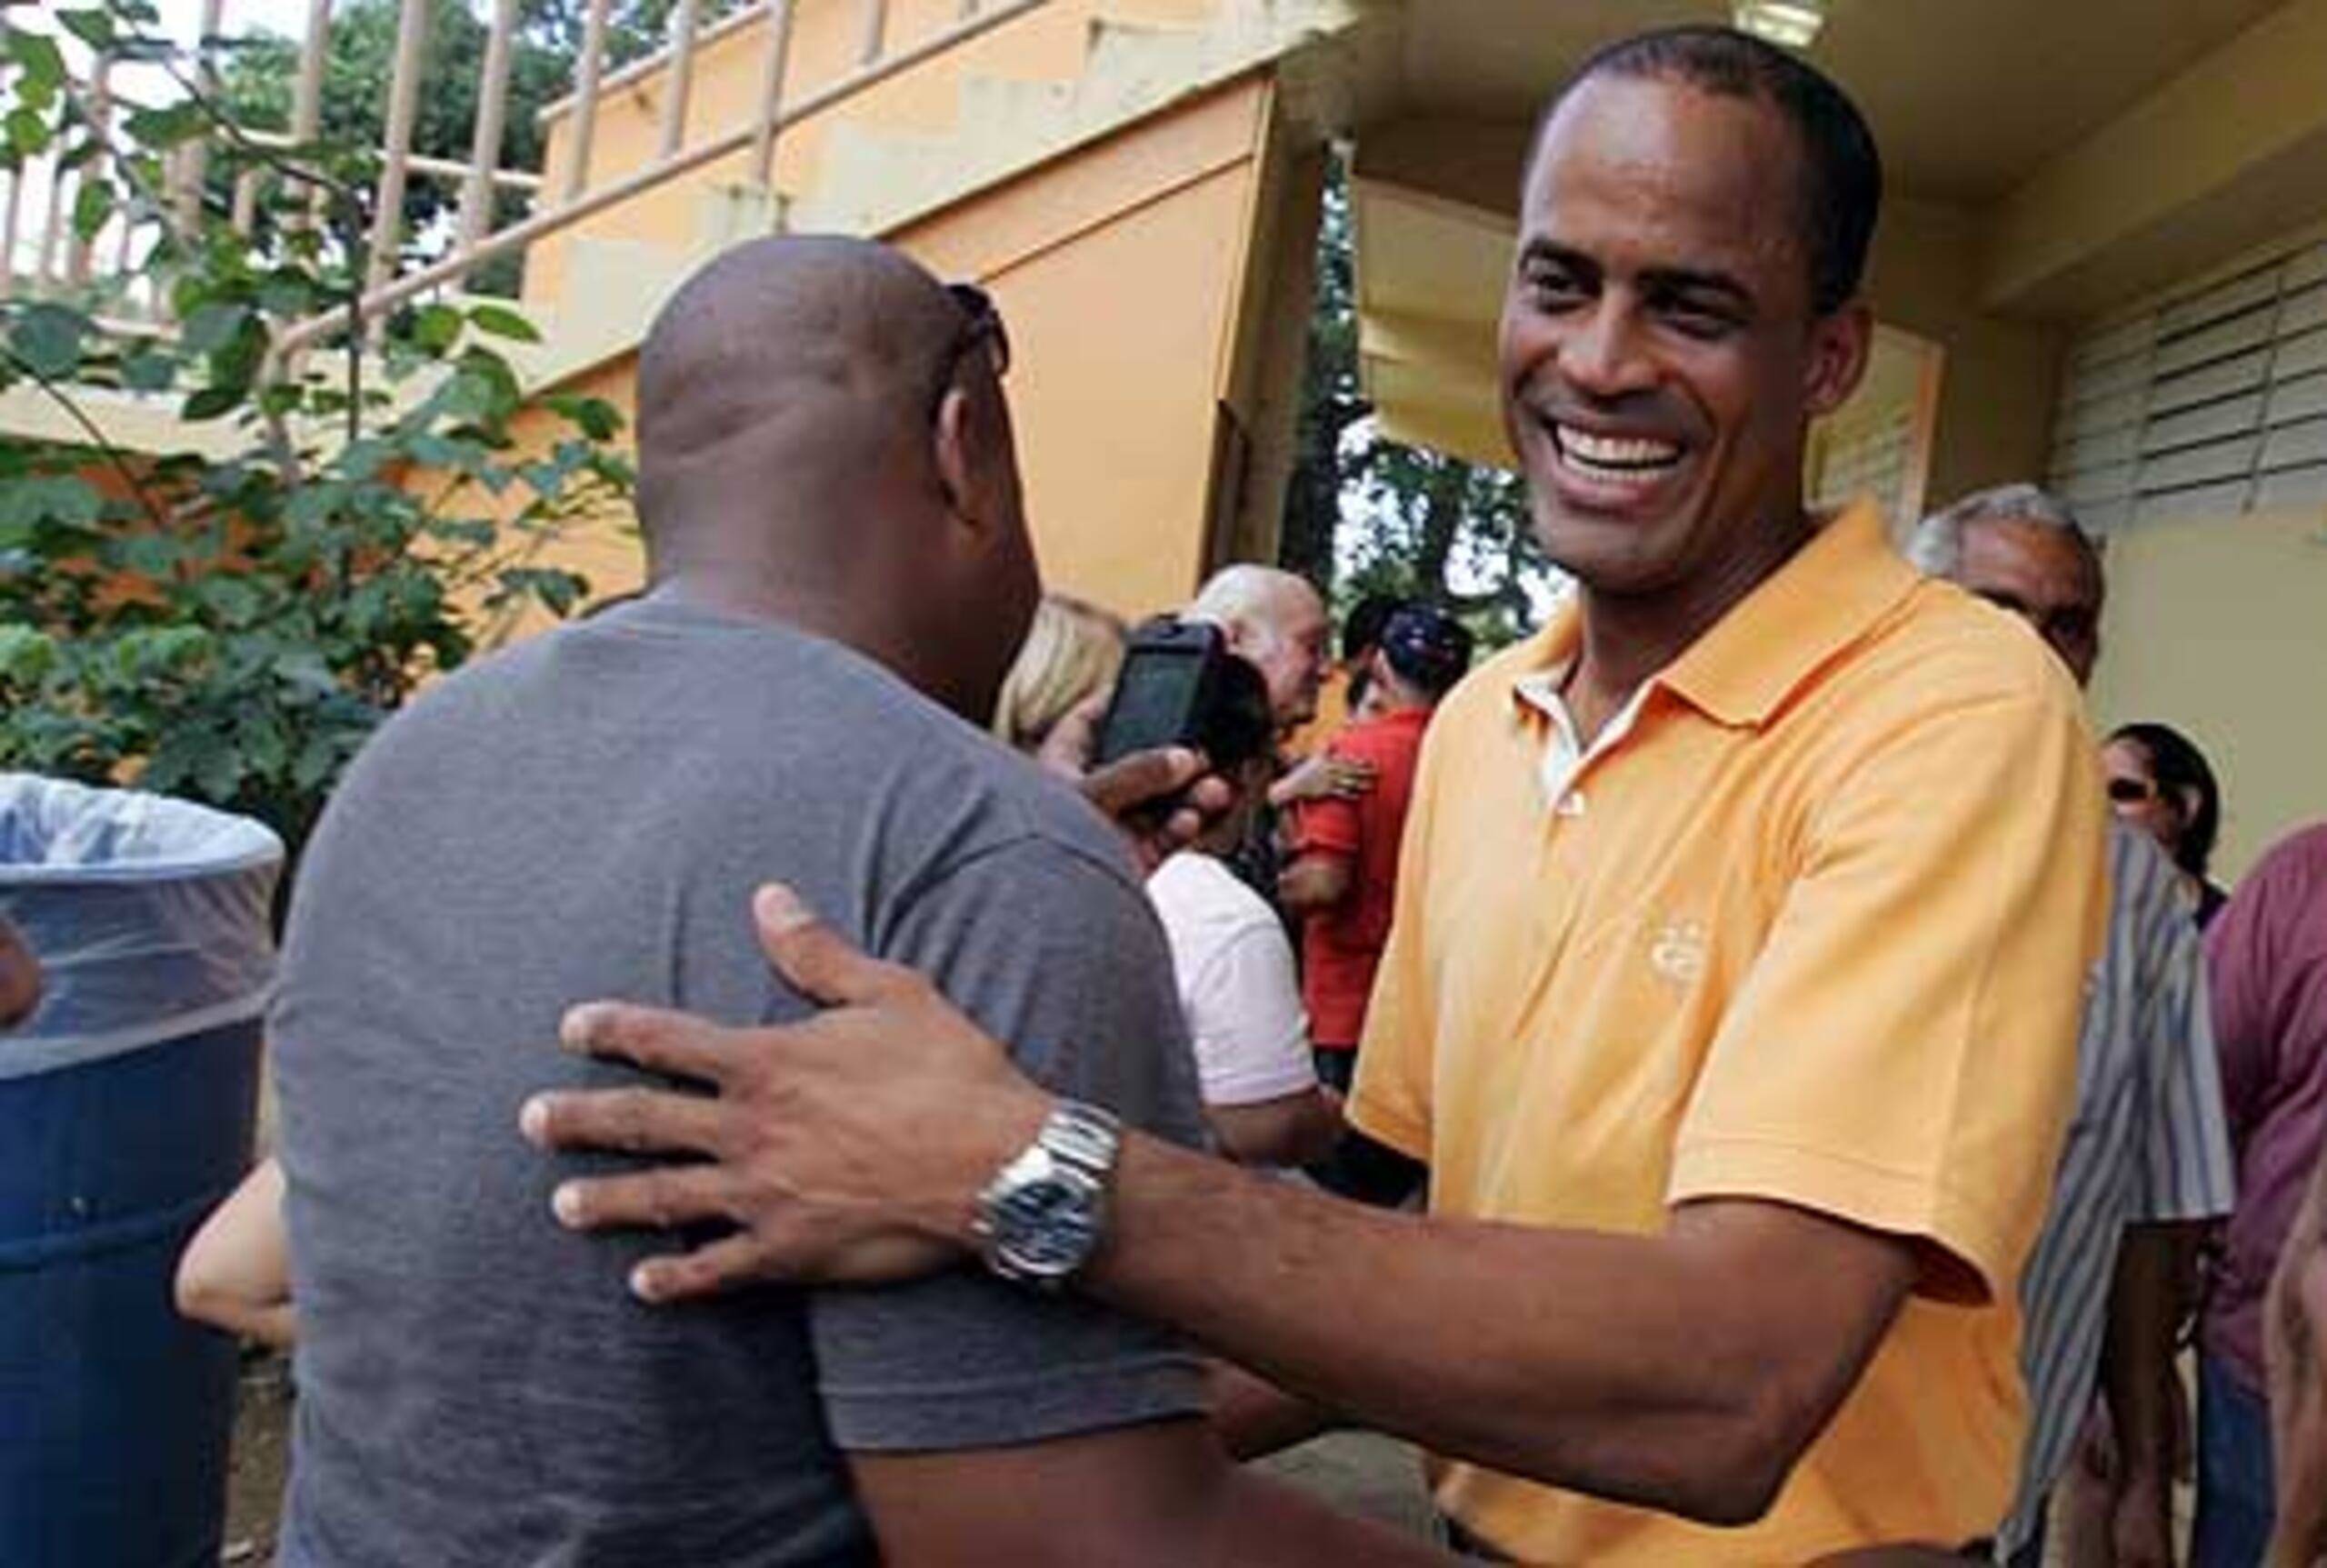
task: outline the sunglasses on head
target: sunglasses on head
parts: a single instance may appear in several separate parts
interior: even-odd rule
[[[973,351],[982,349],[987,354],[997,381],[1006,375],[1011,365],[1011,345],[1007,332],[994,299],[982,288],[973,284],[956,282],[944,285],[964,318],[940,363],[932,405],[933,418],[964,361]]]
[[[2117,776],[2108,780],[2106,785],[2107,797],[2113,803],[2130,804],[2147,803],[2156,797],[2156,786],[2150,781],[2132,777]]]

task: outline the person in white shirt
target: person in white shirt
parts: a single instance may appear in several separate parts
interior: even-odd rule
[[[1273,770],[1273,723],[1266,682],[1252,664],[1232,654],[1225,672],[1223,699],[1201,747],[1215,772],[1234,785],[1237,803],[1189,847],[1164,862],[1146,884],[1170,944],[1176,982],[1196,1061],[1204,1114],[1223,1154],[1245,1164],[1287,1166],[1311,1164],[1330,1153],[1343,1130],[1339,1100],[1316,1079],[1291,943],[1274,912],[1224,864],[1264,798]]]

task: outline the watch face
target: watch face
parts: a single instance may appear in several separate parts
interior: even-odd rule
[[[1087,1177],[1069,1169],[1057,1168],[1019,1184],[997,1198],[990,1212],[996,1255],[1011,1271],[1037,1278],[1054,1278],[1072,1273],[1088,1255],[1098,1235],[1100,1188]]]

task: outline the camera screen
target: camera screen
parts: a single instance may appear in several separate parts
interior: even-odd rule
[[[1199,654],[1134,652],[1125,666],[1108,725],[1104,748],[1110,759],[1139,750],[1183,742],[1202,677],[1203,661]]]

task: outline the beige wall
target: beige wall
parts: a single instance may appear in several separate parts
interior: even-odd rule
[[[1209,0],[1060,0],[852,96],[844,106],[785,127],[779,139],[774,184],[794,201],[815,191],[824,148],[836,125],[943,135],[957,131],[961,86],[969,78],[1063,82],[1074,79],[1084,64],[1090,28],[1101,14],[1113,20],[1168,25],[1202,21]],[[654,268],[728,237],[738,216],[718,195],[745,179],[748,159],[740,153],[547,238],[528,250],[524,295],[531,307],[555,304],[577,253],[599,247],[598,266]],[[764,10],[757,8],[704,36],[698,47],[687,103],[688,146],[754,123],[768,40]],[[658,63],[602,94],[587,174],[593,190],[649,165],[658,155],[661,118],[670,89],[668,71]],[[854,72],[862,36],[863,0],[796,0],[782,100],[796,106]],[[893,55],[941,33],[961,19],[959,0],[890,0],[883,45]],[[545,114],[547,188],[561,190],[575,150],[570,105]]]
[[[1226,86],[887,237],[944,277],[979,280],[994,293],[1012,336],[1016,361],[1009,381],[1029,510],[1045,576],[1052,584],[1136,616],[1183,602],[1208,564],[1205,549],[1216,406],[1233,391],[1257,420],[1266,381],[1243,362],[1267,333],[1244,331],[1241,315],[1273,96],[1263,75]],[[574,533],[554,557],[586,574],[600,594],[636,584],[641,566],[629,520],[608,518]],[[634,354],[623,354],[563,385],[634,409]]]
[[[2103,729],[2132,720],[2163,720],[2188,734],[2208,755],[2222,783],[2226,810],[2215,874],[2225,884],[2243,873],[2262,848],[2295,825],[2327,818],[2327,512],[2307,509],[2142,525],[2110,536],[2103,654],[2092,701],[2096,724]]]
[[[1901,201],[1888,204],[1870,259],[1868,288],[1879,319],[1939,344],[1943,353],[1933,451],[1923,495],[1933,507],[1985,486],[2043,476],[2065,338],[2062,331],[2047,325],[2012,321],[1988,314],[1981,305],[1981,225],[1969,215],[1930,204]]]

